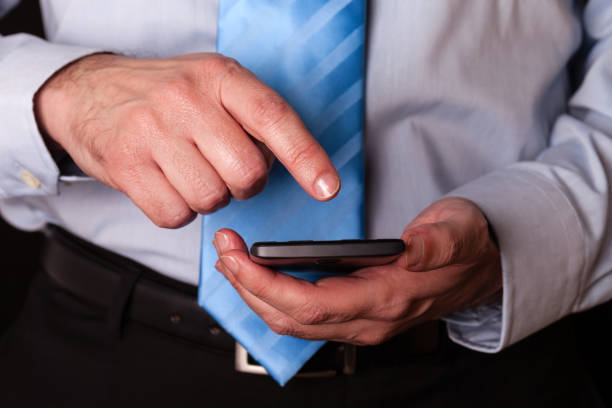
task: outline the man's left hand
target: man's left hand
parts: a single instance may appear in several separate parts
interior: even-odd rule
[[[251,261],[245,243],[234,231],[223,229],[216,233],[214,243],[220,258],[216,265],[244,300],[266,323],[276,333],[314,340],[328,340],[363,345],[378,344],[411,327],[429,320],[437,319],[456,311],[487,302],[499,295],[502,288],[500,254],[489,233],[488,223],[479,208],[473,202],[460,198],[445,198],[429,206],[408,225],[402,235],[407,250],[394,262],[387,265],[364,268],[347,275],[325,278],[313,283],[261,266]]]

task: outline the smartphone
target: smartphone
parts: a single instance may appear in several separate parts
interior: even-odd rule
[[[404,242],[400,239],[376,239],[374,240],[348,240],[326,241],[298,241],[276,242],[255,242],[250,249],[250,257],[255,263],[279,269],[300,270],[316,269],[321,270],[352,270],[369,266],[382,265],[392,262],[404,252],[405,248]]]

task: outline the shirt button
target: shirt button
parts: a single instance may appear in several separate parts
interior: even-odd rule
[[[39,188],[41,184],[40,180],[29,171],[27,170],[22,170],[19,175],[21,181],[29,187],[33,189],[37,189]]]

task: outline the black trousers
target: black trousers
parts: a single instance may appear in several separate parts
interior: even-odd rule
[[[495,355],[474,352],[455,345],[444,337],[437,351],[422,355],[407,356],[381,353],[381,359],[360,359],[360,352],[375,356],[376,348],[360,349],[357,358],[357,374],[325,378],[293,378],[283,389],[267,376],[238,373],[233,369],[233,351],[203,345],[127,318],[120,329],[108,324],[108,311],[63,289],[42,269],[33,283],[22,315],[0,341],[0,406],[5,407],[235,407],[455,407],[603,407],[577,355],[572,320],[566,319]],[[390,341],[397,351],[406,339],[399,337]]]

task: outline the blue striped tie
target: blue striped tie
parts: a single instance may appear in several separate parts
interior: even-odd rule
[[[198,302],[281,384],[289,380],[324,343],[275,334],[242,300],[226,280],[214,267],[217,255],[212,243],[215,231],[221,228],[231,228],[237,231],[249,245],[256,241],[319,240],[362,238],[364,234],[362,133],[365,0],[219,0],[218,51],[237,60],[280,94],[293,106],[311,132],[330,156],[342,180],[342,188],[337,198],[325,203],[317,202],[304,192],[280,163],[276,162],[271,170],[268,184],[264,191],[250,200],[241,202],[233,201],[228,207],[204,218],[200,283]],[[323,274],[314,271],[298,276],[311,280],[319,279]]]

